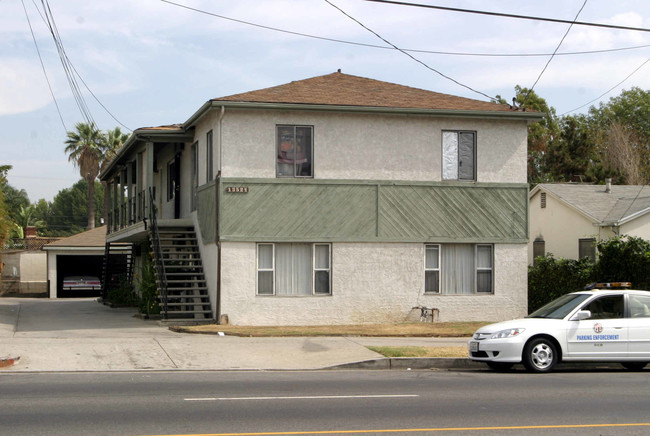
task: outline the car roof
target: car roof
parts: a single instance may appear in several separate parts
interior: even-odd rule
[[[626,294],[643,295],[650,296],[650,291],[641,290],[623,289],[596,289],[592,290],[587,290],[574,292],[573,294],[601,295],[612,294]]]

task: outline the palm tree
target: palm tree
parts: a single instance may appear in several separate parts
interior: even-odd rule
[[[102,150],[103,154],[100,164],[100,173],[104,171],[113,158],[117,155],[117,153],[130,136],[129,134],[123,133],[119,127],[115,127],[114,129],[106,132],[103,136]],[[102,185],[104,186],[104,222],[107,223],[108,211],[108,206],[109,192],[106,181],[102,181]]]
[[[101,132],[98,130],[94,123],[78,122],[75,126],[76,131],[72,132],[68,130],[65,151],[68,155],[69,161],[79,168],[81,177],[88,182],[88,221],[87,230],[95,228],[95,211],[94,196],[95,180],[99,172],[99,165],[102,159],[103,154],[103,141]]]

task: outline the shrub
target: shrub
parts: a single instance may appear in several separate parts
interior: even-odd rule
[[[599,255],[597,262],[594,268],[594,275],[595,281],[603,282],[620,281],[627,281],[631,282],[634,289],[648,289],[650,284],[650,242],[637,237],[625,236],[619,236],[598,243],[597,247]]]
[[[528,311],[532,312],[547,303],[565,294],[583,289],[592,280],[593,264],[587,257],[580,260],[563,259],[565,258],[555,259],[552,254],[545,257],[538,257],[533,265],[528,268]]]
[[[119,287],[108,290],[108,299],[112,306],[134,306],[137,301],[137,298],[132,285],[126,278],[123,274],[120,278]]]
[[[142,267],[140,271],[138,283],[139,287],[139,297],[138,308],[140,313],[148,315],[155,315],[160,313],[159,296],[156,280],[155,271],[151,257],[148,252],[144,251]]]

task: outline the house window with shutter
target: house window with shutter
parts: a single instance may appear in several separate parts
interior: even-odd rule
[[[581,259],[586,257],[594,263],[596,259],[596,238],[583,238],[579,240],[579,253],[578,257]]]
[[[447,180],[476,181],[476,132],[468,131],[442,131],[442,179]]]

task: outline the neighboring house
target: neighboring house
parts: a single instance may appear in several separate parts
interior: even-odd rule
[[[302,325],[399,322],[421,315],[416,306],[434,307],[439,321],[503,320],[527,313],[528,186],[526,182],[527,123],[541,119],[540,113],[343,74],[339,72],[266,89],[210,100],[181,125],[136,129],[100,179],[108,183],[111,200],[107,243],[130,242],[153,254],[163,305],[169,318],[210,319],[240,325]]]
[[[578,259],[583,257],[596,258],[596,242],[620,235],[634,236],[650,240],[650,186],[613,185],[609,182],[605,185],[565,184],[538,184],[530,193],[530,226],[529,263],[533,263],[534,258],[551,252],[554,256],[570,259]]]
[[[7,240],[4,247],[0,247],[2,251],[0,273],[0,294],[21,295],[28,295],[45,294],[47,290],[46,255],[41,249],[48,244],[58,240],[60,238],[46,238],[37,236],[35,227],[30,227],[25,228],[25,238],[11,239]]]

